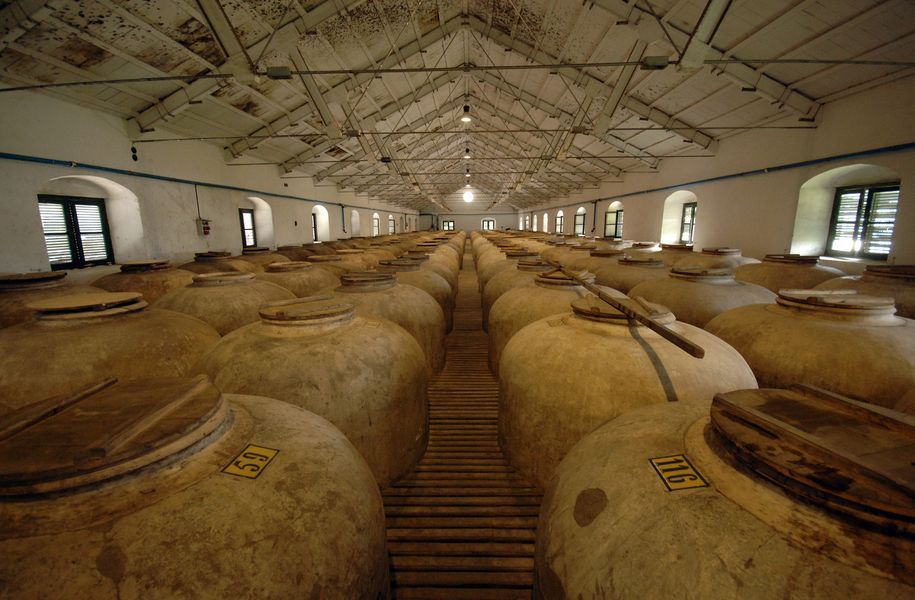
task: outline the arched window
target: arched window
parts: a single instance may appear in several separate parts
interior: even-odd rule
[[[543,232],[549,233],[549,217],[547,212],[545,212],[544,214],[543,212],[542,220]]]
[[[792,253],[887,260],[891,252],[900,190],[898,173],[886,167],[866,164],[857,164],[830,169],[810,179],[801,186],[791,246]]]
[[[584,236],[585,232],[585,228],[586,210],[584,207],[579,207],[576,212],[574,219],[574,228],[573,233],[578,236]]]
[[[536,232],[538,231],[538,216],[537,214],[533,214],[532,223],[532,229],[535,233]]]
[[[527,215],[524,215],[523,225],[522,229],[525,230],[529,230],[530,228],[530,221],[531,217],[528,213]]]
[[[562,210],[558,210],[556,214],[555,221],[555,229],[554,234],[562,234],[564,229],[564,214]]]
[[[621,202],[615,201],[608,206],[605,214],[604,233],[604,237],[609,238],[622,238],[623,234],[623,206]]]
[[[313,242],[326,241],[330,241],[329,218],[327,209],[321,205],[315,205],[312,209],[312,238]]]
[[[697,219],[698,198],[695,193],[685,190],[679,190],[668,196],[665,200],[663,211],[661,238],[661,243],[673,243],[690,244],[694,242]]]
[[[115,257],[123,261],[149,258],[138,197],[126,187],[108,179],[94,176],[65,176],[49,180],[39,191],[38,215],[44,234],[43,245],[52,269],[75,268],[115,262]]]
[[[242,247],[263,246],[268,247],[274,244],[274,230],[271,205],[261,198],[252,196],[247,198],[239,207],[239,221]]]
[[[491,218],[484,218],[481,222],[482,229],[485,231],[490,231],[495,230],[496,226],[496,220]]]
[[[396,232],[396,221],[394,217],[394,216],[389,214],[388,219],[388,233],[391,234],[395,234]]]
[[[361,236],[361,220],[359,212],[354,209],[351,212],[351,221],[350,225],[351,237],[357,237]]]
[[[372,236],[374,237],[380,235],[380,217],[378,213],[373,213],[372,220]]]

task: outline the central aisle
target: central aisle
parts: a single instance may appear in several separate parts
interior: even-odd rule
[[[392,585],[395,599],[474,599],[531,598],[535,528],[542,494],[516,475],[501,452],[498,441],[498,383],[487,368],[488,337],[482,329],[481,302],[471,256],[467,253],[459,279],[459,290],[454,317],[454,330],[447,338],[447,361],[444,370],[429,383],[430,431],[428,449],[415,471],[383,492],[392,569]]]

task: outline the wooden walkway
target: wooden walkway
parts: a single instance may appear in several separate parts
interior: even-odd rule
[[[487,338],[481,327],[481,302],[471,256],[467,254],[460,277],[453,332],[447,337],[447,361],[444,370],[429,383],[430,435],[427,451],[415,471],[383,492],[387,523],[388,546],[391,556],[393,593],[397,599],[476,600],[531,597],[535,530],[542,494],[516,475],[501,452],[498,441],[498,383],[487,368]]]

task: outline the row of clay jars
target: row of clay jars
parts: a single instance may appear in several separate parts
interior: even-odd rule
[[[809,384],[861,400],[893,408],[915,384],[915,321],[896,316],[892,299],[866,296],[843,290],[781,290],[775,304],[748,305],[725,312],[708,322],[705,328],[737,349],[749,364],[761,386],[782,388],[799,383]]]
[[[846,274],[839,269],[818,264],[818,256],[806,256],[790,255],[766,255],[761,263],[739,265],[734,273],[738,280],[760,285],[775,293],[782,289],[810,289],[826,281]]]
[[[740,355],[724,342],[699,328],[679,321],[663,306],[617,298],[633,311],[644,314],[702,348],[705,357],[696,358],[595,297],[589,296],[567,302],[564,310],[545,315],[520,329],[508,342],[503,351],[499,371],[500,383],[499,442],[514,467],[528,480],[544,487],[567,451],[588,432],[623,413],[647,404],[706,401],[718,392],[757,387],[753,373]]]
[[[0,525],[0,575],[6,596],[18,598],[108,598],[299,597],[384,598],[389,593],[383,502],[368,466],[345,437],[328,421],[290,404],[263,397],[221,394],[204,378],[143,380],[118,384],[53,402],[54,410],[15,416],[29,427],[0,441],[0,471],[4,476]],[[117,438],[118,433],[136,427],[137,421],[146,426],[137,437]],[[163,420],[155,413],[172,405],[178,407]],[[277,453],[268,464],[264,448]],[[105,446],[106,452],[86,453]]]
[[[456,297],[458,290],[458,272],[453,269],[445,258],[439,255],[421,250],[411,250],[403,254],[401,258],[420,261],[420,269],[434,272],[446,280],[451,288],[453,297]]]
[[[409,259],[382,260],[376,268],[378,272],[394,274],[398,283],[415,287],[425,292],[434,298],[444,313],[446,325],[446,333],[452,332],[453,326],[454,298],[451,288],[445,279],[433,271],[421,269],[421,262]]]
[[[669,308],[680,321],[702,328],[712,319],[722,313],[738,307],[754,304],[772,304],[777,296],[765,288],[754,284],[737,281],[731,271],[727,269],[716,270],[692,269],[673,267],[667,278],[642,282],[632,288],[628,293],[632,298],[642,298]]]
[[[33,320],[0,330],[0,411],[15,409],[44,398],[72,392],[110,376],[125,381],[147,377],[185,376],[202,354],[219,340],[219,333],[209,324],[195,317],[177,312],[149,307],[139,294],[99,292],[62,296],[37,301],[29,305],[36,315]]]
[[[477,273],[479,284],[479,292],[484,291],[486,286],[491,279],[501,271],[514,269],[520,259],[529,259],[536,258],[536,254],[534,254],[530,251],[517,248],[507,249],[501,252],[487,254],[477,265]]]
[[[256,273],[259,269],[252,263],[241,259],[241,257],[232,257],[229,252],[219,251],[209,251],[205,252],[195,253],[195,257],[193,261],[179,265],[180,269],[199,274],[230,272],[237,272]]]
[[[400,301],[406,296],[410,305],[413,294],[426,297],[438,311],[438,307],[426,294],[408,286],[398,286],[383,297],[379,294],[339,293],[271,304],[262,308],[259,321],[233,331],[206,352],[196,365],[193,371],[208,374],[220,390],[230,393],[262,393],[309,410],[327,419],[341,430],[365,458],[380,486],[385,487],[412,469],[424,451],[427,437],[427,405],[426,401],[427,361],[423,350],[408,331],[391,321],[377,316],[387,305],[391,312],[407,309]]]
[[[120,271],[102,277],[93,281],[93,286],[111,292],[139,292],[145,301],[153,303],[172,290],[184,287],[192,283],[195,273],[182,269],[170,267],[168,261],[154,259],[120,263]]]
[[[806,500],[780,487],[783,477],[764,476],[730,452],[709,423],[709,397],[700,402],[661,403],[638,408],[607,423],[585,437],[566,454],[548,488],[540,512],[536,541],[535,598],[668,598],[683,597],[758,600],[793,598],[832,600],[839,598],[910,598],[915,596],[913,585],[911,522],[899,522],[908,532],[862,526],[828,506]],[[824,481],[850,480],[847,473],[839,473],[823,461],[797,455],[797,463],[818,468]],[[676,469],[675,484],[695,482],[694,488],[669,491],[648,459],[659,458],[663,469]],[[775,389],[724,394],[771,394]],[[855,439],[861,432],[849,429],[846,438]],[[863,484],[854,474],[854,487],[860,490]],[[774,447],[773,454],[783,454],[788,450]]]

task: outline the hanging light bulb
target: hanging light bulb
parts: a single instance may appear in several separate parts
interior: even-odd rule
[[[465,184],[466,189],[467,188],[470,188],[471,186],[469,182]]]
[[[464,105],[463,108],[463,116],[461,117],[461,121],[467,123],[471,122],[470,111],[470,106],[468,105]]]
[[[469,168],[466,169],[465,177],[467,178],[471,177]]]
[[[471,158],[470,155],[469,147],[467,148],[465,148],[465,152],[463,158],[465,159],[469,159]]]
[[[469,203],[473,201],[474,196],[473,192],[468,190],[464,192],[463,196],[463,200],[468,203]]]

